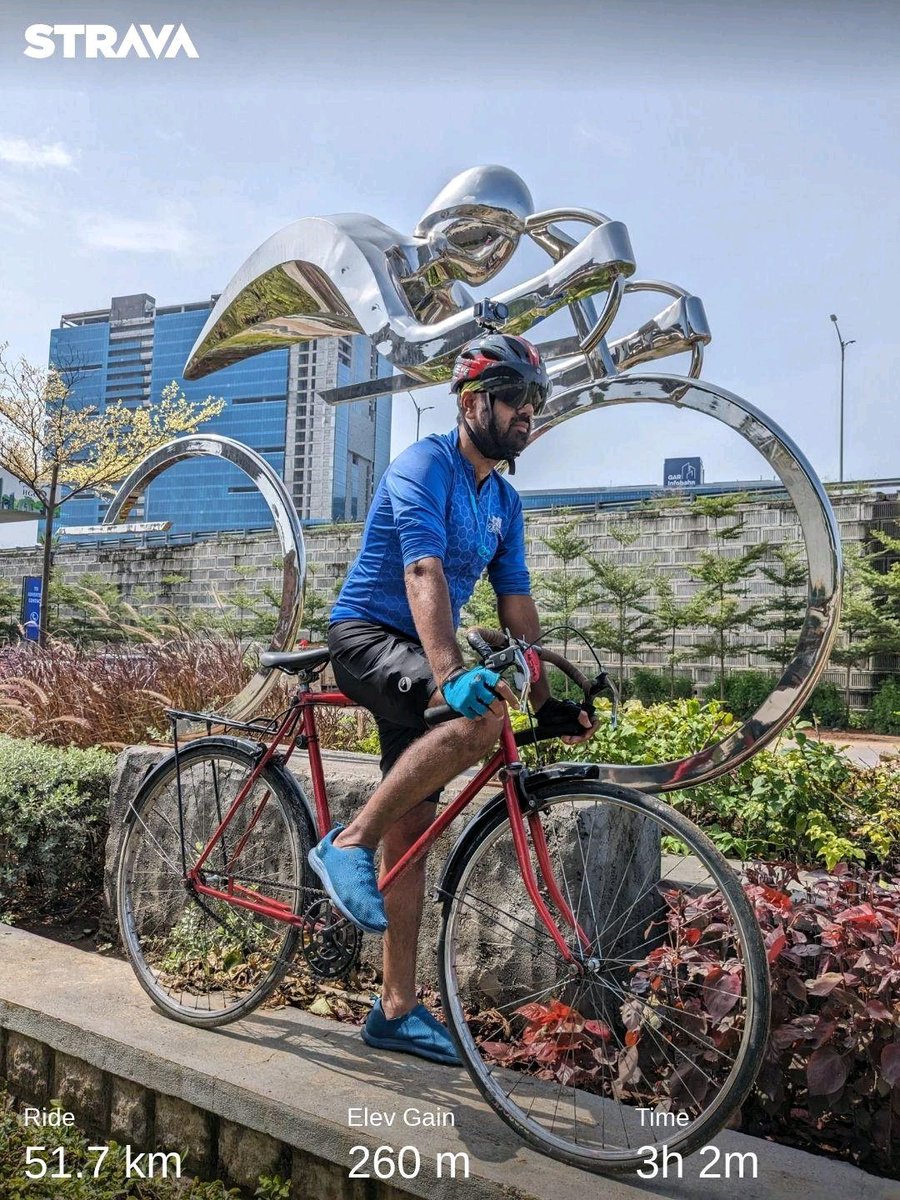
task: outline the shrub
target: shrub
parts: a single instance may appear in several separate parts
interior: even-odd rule
[[[691,678],[684,676],[676,676],[673,681],[668,673],[655,672],[647,668],[636,668],[631,679],[631,695],[645,705],[665,702],[671,699],[690,699],[693,695],[693,684]]]
[[[778,680],[772,673],[755,670],[735,672],[726,676],[724,706],[738,718],[744,721],[752,715],[772,692]],[[704,688],[704,697],[709,700],[717,699],[719,695],[718,682]]]
[[[108,827],[107,818],[110,784],[115,758],[101,749],[60,749],[28,741],[0,736],[0,907],[7,918],[16,914],[53,915],[75,908],[97,894],[102,884],[103,852]]]
[[[900,731],[900,680],[889,677],[882,682],[877,691],[873,700],[871,711],[871,727],[876,733],[899,735]]]
[[[166,706],[193,711],[214,708],[233,696],[248,679],[252,669],[240,644],[230,639],[196,636],[173,641],[157,641],[131,646],[85,648],[54,639],[45,649],[25,644],[0,653],[0,733],[34,738],[57,745],[121,747],[168,736]]]
[[[750,1133],[798,1144],[820,1153],[826,1148],[864,1167],[898,1178],[898,1162],[893,1155],[900,1119],[900,879],[851,874],[845,868],[817,875],[802,885],[795,868],[758,868],[748,871],[748,892],[765,935],[773,985],[773,1021],[767,1056],[753,1092],[743,1108],[743,1128]]]
[[[842,690],[833,682],[827,681],[817,685],[800,714],[801,718],[815,723],[822,728],[831,729],[846,729],[848,725],[848,715]]]

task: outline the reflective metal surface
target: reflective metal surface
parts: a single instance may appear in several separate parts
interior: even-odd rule
[[[126,518],[138,497],[154,479],[174,464],[189,459],[206,456],[223,458],[235,465],[255,484],[269,507],[280,544],[284,566],[281,604],[276,628],[268,649],[277,651],[293,649],[301,625],[306,567],[303,534],[295,508],[282,480],[268,463],[251,449],[227,437],[209,434],[195,434],[175,439],[152,452],[125,480],[112,500],[103,519],[103,524],[110,525]],[[241,692],[221,710],[224,714],[239,720],[251,717],[278,678],[277,671],[257,671]]]
[[[318,336],[366,333],[380,354],[422,382],[437,382],[450,378],[452,359],[464,344],[480,332],[472,312],[474,299],[463,283],[484,284],[505,266],[524,232],[553,240],[546,227],[559,211],[578,215],[570,218],[590,222],[590,231],[579,242],[567,238],[553,243],[560,257],[545,271],[491,298],[508,306],[509,314],[501,329],[518,334],[576,300],[612,290],[600,323],[608,325],[614,316],[621,290],[613,286],[636,269],[626,226],[588,210],[554,210],[551,214],[533,214],[530,193],[517,173],[495,165],[472,168],[453,179],[427,208],[413,235],[405,235],[362,213],[299,219],[264,242],[245,262],[225,288],[190,354],[184,374],[187,379],[197,379],[249,356]]]
[[[712,780],[728,772],[771,741],[801,709],[826,665],[837,630],[841,595],[841,553],[838,527],[828,499],[809,463],[787,434],[743,398],[706,382],[666,375],[624,376],[594,380],[583,355],[579,365],[573,361],[568,372],[568,390],[553,394],[542,414],[536,418],[531,442],[578,415],[619,404],[662,403],[690,409],[722,421],[756,448],[775,470],[793,500],[802,529],[807,555],[809,578],[806,615],[795,654],[770,696],[743,726],[721,742],[683,760],[655,765],[602,765],[602,779],[648,791],[673,789]]]

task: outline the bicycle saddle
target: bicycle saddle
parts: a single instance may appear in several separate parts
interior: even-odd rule
[[[296,674],[306,670],[312,670],[327,663],[330,657],[328,646],[311,648],[306,650],[293,652],[263,652],[260,657],[260,666],[265,669],[277,669],[289,674]]]

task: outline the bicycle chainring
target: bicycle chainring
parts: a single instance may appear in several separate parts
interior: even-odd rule
[[[329,979],[345,976],[357,962],[362,938],[362,931],[336,911],[328,897],[324,895],[308,906],[303,915],[301,943],[301,953],[311,972],[320,978]]]

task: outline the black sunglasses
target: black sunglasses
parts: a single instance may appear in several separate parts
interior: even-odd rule
[[[548,389],[537,383],[531,382],[518,384],[507,384],[486,389],[488,395],[491,401],[499,401],[518,412],[530,404],[533,408],[535,415],[539,414],[545,405],[547,398]]]

